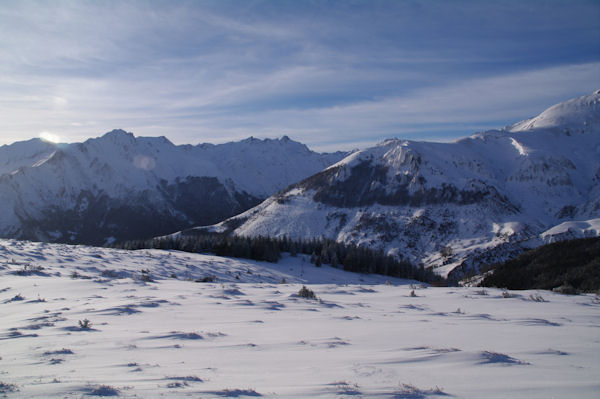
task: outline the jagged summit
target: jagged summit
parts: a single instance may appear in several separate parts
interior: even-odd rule
[[[133,133],[125,131],[126,130],[120,129],[113,129],[113,130],[108,132],[103,135],[106,136],[133,136]]]
[[[101,244],[116,239],[130,239],[168,233],[195,224],[214,223],[245,210],[285,187],[321,170],[342,158],[345,154],[321,154],[311,151],[303,144],[291,140],[247,139],[242,141],[215,145],[175,145],[164,137],[138,137],[121,129],[115,129],[99,137],[84,142],[65,145],[59,148],[45,145],[36,152],[32,144],[13,157],[9,155],[0,159],[16,160],[0,166],[4,174],[0,180],[0,197],[5,211],[0,216],[0,236],[38,240]],[[16,145],[0,149],[8,154],[21,147]]]

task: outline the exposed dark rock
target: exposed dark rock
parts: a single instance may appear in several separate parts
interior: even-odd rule
[[[31,218],[27,215],[20,215],[22,226],[20,238],[43,241],[103,245],[110,236],[117,241],[148,238],[167,234],[196,225],[206,225],[213,224],[242,212],[258,204],[262,200],[245,193],[234,192],[232,195],[219,180],[213,177],[189,177],[170,184],[163,182],[159,188],[159,199],[156,193],[146,192],[137,193],[125,199],[113,199],[102,193],[96,194],[89,191],[83,191],[79,194],[73,209],[63,209],[55,206],[46,208],[42,218]]]

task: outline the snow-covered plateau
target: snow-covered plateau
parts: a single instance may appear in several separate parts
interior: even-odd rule
[[[599,235],[600,200],[600,91],[553,106],[536,117],[499,130],[483,132],[451,143],[424,142],[390,139],[370,148],[353,153],[339,162],[275,195],[253,208],[209,229],[244,236],[286,236],[296,239],[327,237],[340,242],[371,246],[433,268],[440,274],[459,279],[470,273],[477,273],[481,265],[505,260],[529,248],[559,239]]]
[[[150,250],[131,251],[7,240],[0,241],[0,396],[8,398],[220,398],[224,397],[317,398],[597,398],[600,391],[600,299],[593,295],[568,296],[544,291],[509,292],[495,289],[426,287],[415,282],[349,273],[325,266],[318,268],[302,257],[286,257],[276,264],[170,251]],[[307,299],[297,295],[304,284],[319,299]]]

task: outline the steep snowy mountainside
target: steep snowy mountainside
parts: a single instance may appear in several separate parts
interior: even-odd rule
[[[519,251],[523,245],[538,245],[543,243],[540,234],[558,224],[568,221],[593,219],[600,217],[600,125],[594,122],[598,120],[600,91],[550,108],[525,127],[485,132],[451,143],[420,142],[392,139],[351,155],[323,171],[304,180],[288,190],[270,198],[258,206],[213,228],[241,235],[289,236],[294,238],[327,237],[341,241],[376,247],[408,257],[414,262],[437,268],[440,273],[447,274],[459,266],[460,273],[465,273],[483,263],[496,260],[482,256],[505,257]],[[533,121],[544,121],[543,129]]]
[[[190,145],[176,146],[164,137],[152,138],[135,136],[122,130],[114,130],[100,137],[74,144],[64,145],[41,157],[31,166],[24,165],[13,173],[0,176],[0,197],[7,211],[0,215],[0,236],[49,241],[101,244],[116,239],[131,239],[167,233],[195,224],[214,223],[248,209],[281,189],[321,170],[342,158],[345,153],[319,154],[311,151],[304,145],[288,138],[259,140],[252,138],[237,143]]]
[[[17,171],[20,167],[33,166],[49,157],[58,148],[57,144],[52,143],[39,139],[32,139],[27,141],[17,142],[10,145],[6,145],[0,146],[0,175]]]

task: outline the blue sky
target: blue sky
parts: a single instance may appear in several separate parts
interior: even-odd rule
[[[140,136],[166,136],[176,144],[231,141],[249,137],[279,137],[285,134],[318,150],[362,148],[389,137],[446,141],[534,116],[553,104],[600,89],[600,1],[376,1],[283,1],[43,1],[3,0],[0,5],[0,145],[49,133],[69,142],[95,137],[115,128],[122,128]]]

